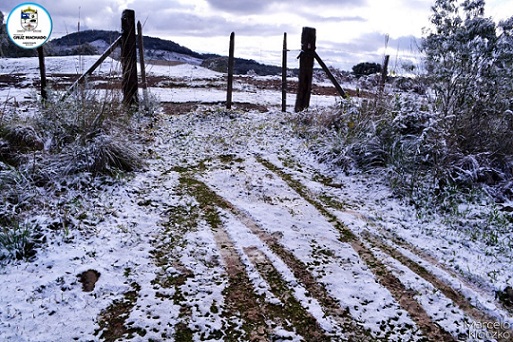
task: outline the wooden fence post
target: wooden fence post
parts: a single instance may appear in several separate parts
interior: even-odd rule
[[[138,90],[137,71],[136,39],[135,24],[135,11],[127,9],[123,11],[121,21],[122,31],[121,52],[122,74],[123,104],[128,108],[137,107],[138,100],[137,95]]]
[[[286,112],[286,106],[287,86],[287,51],[288,53],[287,46],[287,33],[284,33],[283,45],[282,60],[282,112]]]
[[[315,28],[303,27],[301,42],[301,52],[299,56],[300,62],[298,86],[298,91],[295,106],[295,111],[299,112],[309,107],[312,86],[313,70],[314,60],[316,45],[316,32]]]
[[[41,96],[43,104],[47,101],[48,97],[47,92],[47,87],[46,72],[44,55],[44,51],[43,46],[41,46],[37,48],[38,57],[39,61],[39,65],[41,81]]]
[[[235,34],[233,31],[230,36],[229,54],[228,65],[228,70],[227,91],[227,96],[226,107],[227,109],[231,109],[232,103],[233,81],[234,65],[234,44]]]
[[[148,111],[148,98],[147,83],[145,70],[144,49],[142,26],[140,21],[138,21],[137,25],[138,41],[139,53],[139,57],[141,72],[141,78],[142,84],[141,84],[143,91],[143,95],[144,109]]]
[[[385,87],[386,82],[388,73],[388,67],[390,55],[385,55],[383,65],[381,77],[380,86],[380,92],[383,92]]]

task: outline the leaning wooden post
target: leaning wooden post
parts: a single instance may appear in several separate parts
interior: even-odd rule
[[[66,93],[62,96],[61,101],[64,101],[77,87],[81,83],[85,81],[86,77],[92,74],[96,69],[121,43],[122,37],[120,36],[113,42],[94,64],[75,81],[70,87]]]
[[[287,33],[284,33],[283,45],[282,60],[282,112],[286,112],[286,107],[287,85]]]
[[[122,32],[121,52],[122,74],[123,104],[128,108],[137,107],[138,101],[137,94],[138,90],[137,69],[136,41],[135,22],[135,11],[127,9],[123,11],[121,20]]]
[[[298,86],[298,90],[295,107],[295,111],[299,112],[309,107],[312,85],[314,60],[316,45],[316,31],[314,28],[304,27],[302,32],[301,43],[301,52],[299,56],[300,64]]]
[[[227,91],[227,96],[226,107],[227,109],[231,109],[232,103],[233,81],[234,65],[234,42],[235,34],[233,31],[230,36],[229,54],[228,65],[228,70]]]
[[[332,83],[335,87],[337,91],[342,98],[346,98],[347,96],[346,94],[331,72],[327,66],[316,52],[314,52],[314,55],[315,59],[319,64],[325,72]]]
[[[41,96],[43,104],[48,100],[47,90],[46,69],[45,66],[44,53],[43,46],[39,46],[37,49],[38,56],[41,81]]]
[[[148,100],[147,83],[145,70],[144,49],[143,39],[142,26],[140,21],[138,21],[137,25],[138,41],[139,53],[139,57],[141,73],[141,77],[143,93],[144,109],[148,111]]]

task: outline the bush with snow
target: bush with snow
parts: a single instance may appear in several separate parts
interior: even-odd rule
[[[453,139],[433,105],[427,98],[412,94],[403,94],[364,101],[344,100],[340,106],[318,110],[309,110],[293,115],[296,130],[320,160],[348,173],[363,173],[372,174],[376,181],[385,180],[397,196],[416,209],[419,219],[428,219],[440,214],[449,226],[464,233],[472,239],[478,239],[493,247],[501,243],[497,236],[507,236],[513,215],[500,210],[496,202],[513,200],[513,157],[503,164],[497,163],[491,154],[464,154],[448,142]],[[481,209],[474,212],[466,211],[469,206]]]
[[[120,101],[111,96],[101,97],[96,93],[83,92],[79,96],[70,98],[65,102],[53,97],[37,110],[34,116],[23,120],[16,116],[5,118],[0,123],[0,259],[23,259],[30,258],[34,252],[34,237],[41,234],[41,228],[25,220],[33,211],[52,200],[66,201],[68,191],[72,194],[74,186],[83,190],[82,179],[89,183],[97,176],[115,176],[122,172],[138,170],[143,166],[142,156],[137,146],[139,135],[134,118],[136,114],[125,111]],[[55,217],[59,222],[62,218]],[[54,215],[60,215],[57,211]]]
[[[453,150],[459,150],[464,155],[488,154],[490,159],[500,163],[504,157],[513,154],[513,116],[509,114],[513,108],[513,42],[513,17],[497,24],[490,18],[484,16],[484,0],[437,0],[432,8],[433,12],[431,19],[432,27],[422,42],[421,49],[424,54],[428,80],[435,95],[435,110],[451,138],[448,142]]]

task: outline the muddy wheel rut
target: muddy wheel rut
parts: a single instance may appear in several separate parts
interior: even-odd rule
[[[210,198],[215,198],[215,202],[221,207],[228,210],[256,236],[270,248],[287,266],[311,296],[321,304],[326,315],[332,318],[340,327],[349,340],[366,341],[372,340],[369,332],[364,329],[351,318],[347,310],[343,309],[337,301],[331,297],[323,285],[316,281],[314,276],[308,270],[308,266],[296,258],[293,253],[289,251],[279,243],[275,236],[268,233],[246,213],[215,193],[204,184],[206,190],[212,192]],[[275,284],[275,292],[283,292],[285,285],[279,278],[272,264],[262,252],[254,248],[247,248],[247,253],[254,262],[264,279],[274,281],[268,281],[269,284]],[[320,338],[324,335],[319,331],[316,323],[309,318],[309,314],[302,313],[294,326],[308,341],[324,340],[328,337]],[[286,308],[283,316],[294,322],[294,308],[299,308],[298,304],[288,296],[289,302],[292,301],[291,308]],[[227,243],[228,237],[224,231],[216,230],[214,234],[223,236],[220,240],[221,245]],[[231,260],[235,257],[232,255],[225,260]],[[277,297],[284,297],[282,293]],[[281,285],[276,285],[277,280]],[[264,264],[262,260],[268,260]]]
[[[241,222],[254,234],[260,238],[288,267],[305,288],[311,296],[317,300],[323,306],[324,312],[335,320],[345,333],[350,340],[355,340],[362,341],[369,340],[369,332],[364,329],[353,320],[347,311],[341,307],[337,300],[330,296],[328,292],[323,285],[318,282],[312,274],[308,270],[308,266],[296,258],[293,253],[280,244],[276,237],[267,232],[246,213],[229,203],[226,203],[230,210],[237,218]],[[258,253],[253,250],[253,254]]]
[[[431,284],[437,289],[441,291],[445,296],[451,300],[463,311],[475,320],[483,325],[486,322],[494,322],[495,318],[477,308],[461,293],[455,290],[444,282],[428,271],[423,267],[397,250],[383,242],[376,236],[367,231],[363,235],[367,241],[404,265]],[[500,324],[495,325],[490,325],[489,329],[492,335],[501,336],[509,335],[510,331],[506,329]]]
[[[292,252],[281,246],[275,237],[267,232],[245,212],[239,209],[211,189],[204,183],[194,178],[188,178],[182,182],[190,184],[190,194],[196,198],[211,221],[213,231],[225,262],[230,279],[230,284],[225,293],[229,304],[231,296],[239,300],[247,297],[246,303],[253,308],[259,307],[261,311],[257,314],[247,312],[241,315],[244,320],[248,322],[250,331],[257,331],[261,337],[267,329],[262,321],[255,323],[255,317],[265,317],[271,310],[262,311],[264,307],[248,289],[249,279],[245,276],[244,267],[229,236],[223,228],[215,206],[230,212],[275,253],[279,256],[312,297],[322,304],[324,312],[335,320],[349,340],[365,341],[373,339],[368,332],[352,320],[347,310],[331,297],[325,289],[308,270],[307,266],[297,259]],[[454,340],[454,337],[438,325],[434,323],[422,307],[414,298],[414,293],[405,288],[398,278],[391,274],[386,268],[359,239],[322,206],[303,192],[302,197],[308,202],[312,203],[341,233],[340,239],[345,242],[349,242],[352,247],[375,274],[377,281],[389,290],[400,305],[407,311],[424,334],[430,340],[442,340],[447,341]],[[285,296],[282,289],[286,286],[283,280],[278,281],[279,277],[276,271],[263,253],[256,248],[243,249],[259,271],[262,276],[271,286],[273,293],[277,294],[278,298],[293,298],[289,295]],[[311,322],[311,316],[303,313],[300,317],[308,317],[296,320],[294,327],[303,334],[307,334],[307,340],[326,340],[328,336],[323,336],[324,332],[320,331],[313,335],[309,335],[318,329],[318,324],[306,324],[309,328],[305,330],[300,328],[305,326],[305,322]],[[261,159],[260,163],[275,172],[280,173],[273,165]],[[293,321],[290,308],[279,315]],[[289,184],[295,191],[299,189],[298,183]],[[227,311],[239,311],[243,308],[235,306]],[[290,181],[282,172],[280,176],[286,181]],[[259,340],[257,336],[250,335],[251,340]],[[245,288],[239,288],[236,284],[246,284]],[[290,307],[299,307],[294,302]],[[240,294],[245,291],[244,295]]]

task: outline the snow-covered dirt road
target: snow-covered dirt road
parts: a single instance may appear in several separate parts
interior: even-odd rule
[[[163,330],[169,337],[189,336],[199,340],[300,340],[311,341],[348,340],[352,341],[379,340],[480,340],[484,335],[506,341],[510,333],[507,313],[497,308],[494,300],[419,248],[385,227],[388,219],[378,206],[369,209],[364,203],[369,200],[383,201],[384,190],[361,179],[336,179],[326,175],[288,128],[286,115],[277,112],[263,113],[228,112],[221,109],[202,108],[195,114],[166,118],[156,131],[155,169],[164,168],[146,188],[143,204],[153,212],[160,211],[162,231],[155,237],[154,258],[163,270],[155,280],[155,291],[170,291],[160,299],[176,306],[176,325]],[[154,318],[133,324],[145,330],[156,324]],[[483,324],[503,321],[487,332]]]

